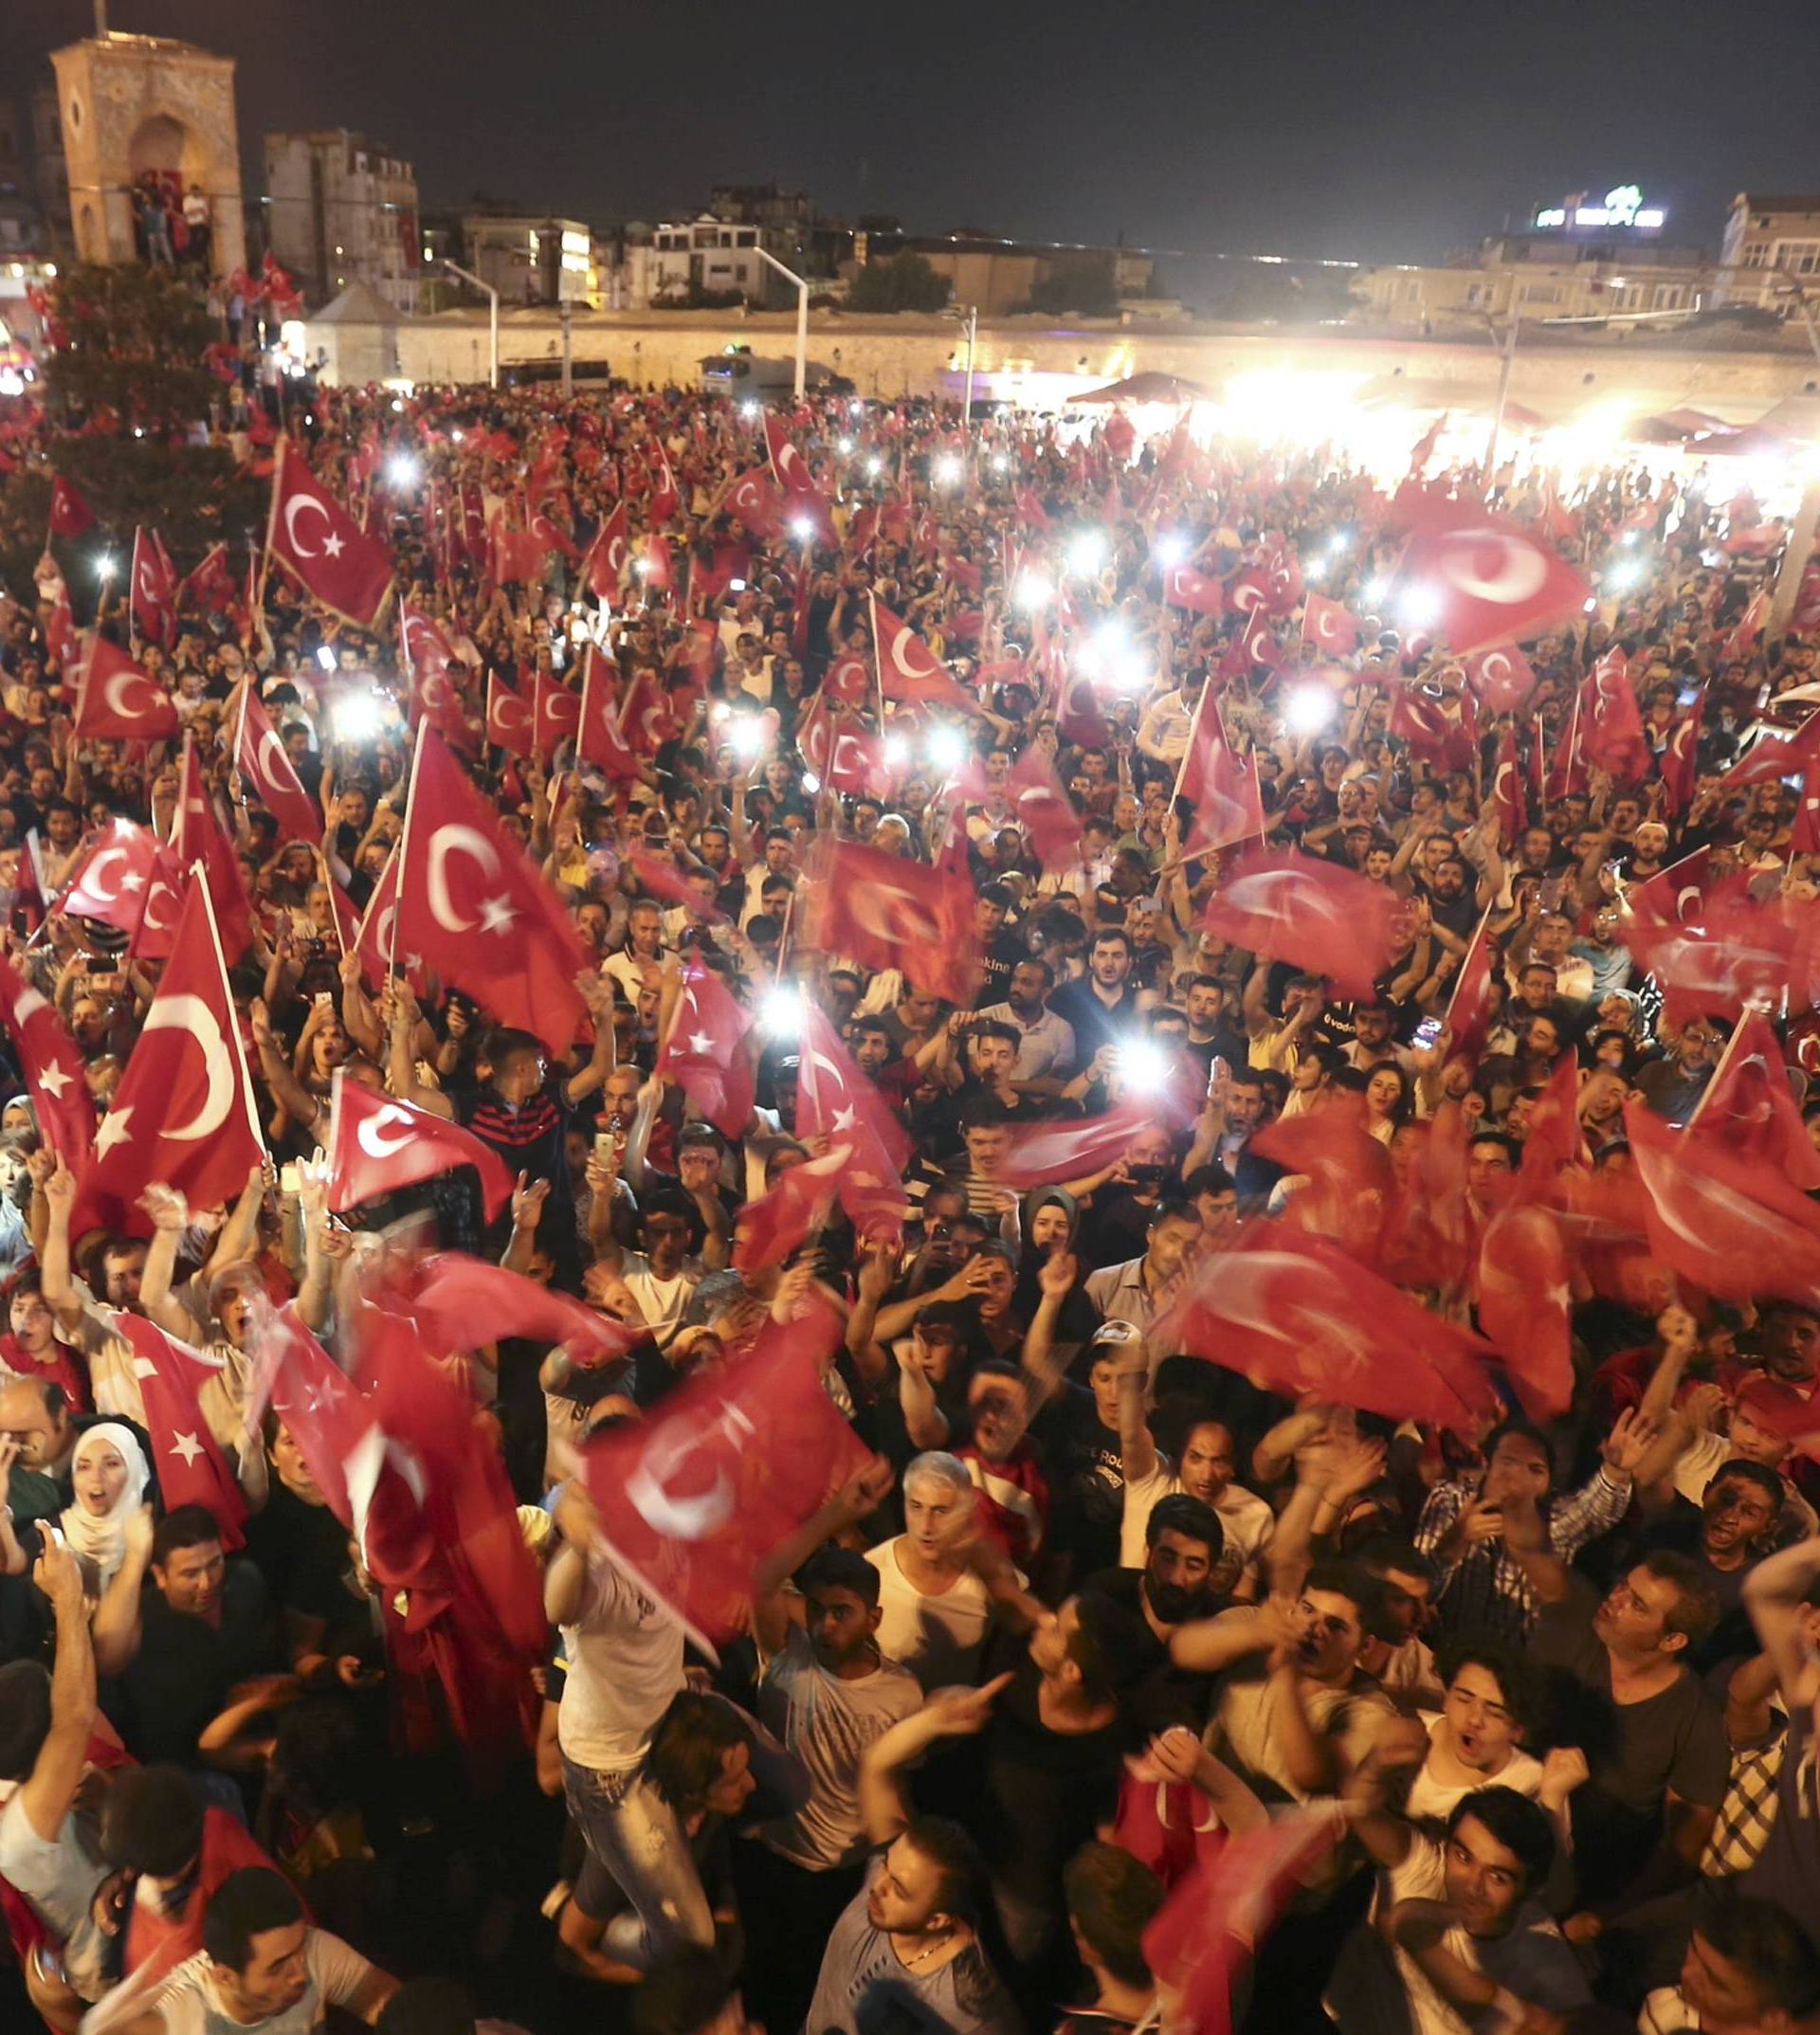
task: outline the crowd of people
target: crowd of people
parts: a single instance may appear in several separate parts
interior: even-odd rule
[[[1764,629],[1787,531],[1717,475],[1427,472],[1406,485],[1527,528],[1592,589],[1501,675],[1456,657],[1397,589],[1410,509],[1339,457],[1004,415],[814,398],[763,418],[686,391],[318,391],[282,448],[392,553],[394,607],[377,633],[326,610],[282,568],[206,583],[156,642],[121,589],[95,625],[175,702],[180,743],[82,736],[68,545],[0,609],[12,1095],[1,1120],[0,1880],[22,1994],[57,2032],[305,2030],[337,2008],[395,2035],[630,2025],[648,2035],[1093,2029],[1794,2031],[1820,2028],[1820,1797],[1815,1790],[1820,1326],[1817,1045],[1800,928],[1816,894],[1804,749],[1820,612]],[[435,1249],[504,1265],[612,1329],[610,1345],[509,1319],[423,1351],[462,1402],[456,1452],[522,1541],[542,1651],[465,1661],[460,1590],[397,1589],[359,1474],[259,1383],[266,1340],[298,1321],[363,1390],[362,1288]],[[235,868],[207,873],[269,1160],[213,1208],[157,1179],[105,1225],[42,1107],[41,999],[101,1112],[159,1032],[157,952],[64,901],[122,820],[167,835],[192,796],[235,845]],[[640,1464],[640,1435],[806,1337],[845,1447],[745,1574],[728,1630],[700,1631],[672,1572],[629,1559],[592,1462]],[[560,1046],[358,931],[403,845],[415,722],[431,719],[587,958]],[[511,1173],[499,1211],[469,1166],[337,1208],[323,1154],[355,1089],[467,1129]],[[187,1348],[231,1502],[175,1502],[153,1377]],[[1342,914],[1233,937],[1237,872],[1283,849],[1350,885]],[[301,839],[249,791],[240,733],[248,694],[269,718],[321,829]],[[965,900],[934,946],[854,897],[883,866]],[[1761,1194],[1763,1249],[1738,1254],[1673,1198],[1707,1176]],[[610,702],[610,753],[545,706],[585,677]],[[435,1520],[437,1463],[392,1463],[409,1517]],[[19,458],[57,464],[49,418],[13,433]],[[1351,936],[1383,905],[1386,940],[1361,976]],[[1616,686],[1635,737],[1592,738]],[[693,1039],[718,991],[738,1022]],[[426,663],[399,610],[446,649]]]

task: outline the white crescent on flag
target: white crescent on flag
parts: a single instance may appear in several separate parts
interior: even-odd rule
[[[496,879],[500,872],[499,859],[491,843],[477,829],[453,822],[436,829],[428,845],[426,880],[432,915],[446,931],[460,933],[473,930],[480,921],[464,918],[457,912],[449,893],[446,864],[452,854],[465,854],[479,865],[487,882]]]
[[[412,1140],[410,1115],[394,1103],[387,1103],[377,1113],[361,1123],[356,1130],[356,1142],[373,1158],[383,1159],[407,1147]],[[390,1126],[399,1127],[399,1136],[387,1136]]]
[[[181,993],[156,999],[142,1024],[141,1034],[159,1029],[186,1030],[202,1050],[208,1086],[205,1099],[188,1123],[164,1129],[162,1136],[177,1141],[195,1141],[214,1134],[226,1119],[232,1102],[234,1085],[232,1064],[226,1041],[207,1002],[194,994]]]
[[[1449,532],[1437,558],[1440,572],[1457,590],[1470,596],[1499,605],[1517,605],[1533,597],[1545,584],[1548,570],[1545,556],[1532,545],[1489,528],[1468,528]]]
[[[332,520],[327,510],[319,500],[307,494],[298,494],[286,505],[284,511],[285,535],[292,552],[299,559],[323,556],[322,551],[306,549],[298,536],[298,520],[300,510],[309,509],[321,518],[326,529],[333,530]]]

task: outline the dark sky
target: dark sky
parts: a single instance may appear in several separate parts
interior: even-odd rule
[[[1820,74],[1820,4],[1808,0],[1695,7],[1686,0],[1380,0],[1374,6],[1308,0],[1217,5],[1209,0],[1081,0],[739,5],[686,0],[110,0],[115,27],[182,36],[238,58],[243,159],[255,170],[266,128],[349,125],[414,161],[426,208],[459,205],[478,190],[604,226],[699,206],[714,180],[776,180],[808,188],[827,212],[894,211],[919,231],[972,225],[1011,235],[1392,261],[1430,260],[1566,191],[1634,182],[1670,209],[1670,237],[1716,246],[1725,207],[1736,190],[1805,191],[1820,185],[1813,96]],[[0,0],[0,92],[42,75],[44,52],[90,29],[93,0]]]

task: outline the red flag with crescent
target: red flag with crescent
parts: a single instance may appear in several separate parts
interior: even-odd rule
[[[974,891],[964,878],[849,841],[818,838],[806,877],[803,937],[809,946],[850,957],[870,969],[897,969],[920,989],[964,1007],[971,1004],[977,977],[977,945],[974,933]]]
[[[176,736],[181,725],[173,703],[159,683],[105,637],[93,636],[79,681],[74,731],[79,737],[149,741],[167,740]]]
[[[1427,499],[1419,509],[1393,583],[1392,607],[1402,607],[1410,599],[1433,618],[1433,634],[1463,657],[1502,645],[1527,640],[1581,612],[1591,591],[1585,577],[1522,526],[1471,502]]]
[[[327,490],[287,441],[281,441],[267,535],[267,550],[315,599],[362,628],[374,628],[391,590],[393,560],[389,546],[366,535],[344,507]]]
[[[273,813],[282,832],[291,840],[314,845],[320,841],[325,826],[320,809],[306,792],[275,725],[250,680],[243,686],[236,755],[237,766],[247,793]]]
[[[336,1213],[393,1192],[401,1188],[468,1165],[479,1173],[487,1222],[496,1221],[513,1193],[514,1174],[493,1148],[459,1125],[408,1102],[381,1095],[337,1071],[335,1080],[329,1154],[328,1208]]]

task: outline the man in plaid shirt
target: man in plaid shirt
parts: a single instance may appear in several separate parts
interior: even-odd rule
[[[1509,1422],[1492,1439],[1483,1477],[1442,1482],[1429,1494],[1415,1537],[1418,1550],[1430,1559],[1436,1577],[1435,1607],[1445,1628],[1451,1633],[1486,1629],[1519,1645],[1528,1637],[1539,1606],[1522,1568],[1505,1546],[1502,1535],[1504,1507],[1533,1504],[1543,1512],[1551,1552],[1564,1564],[1571,1563],[1588,1542],[1616,1526],[1629,1506],[1633,1473],[1657,1437],[1653,1424],[1626,1411],[1602,1444],[1600,1468],[1579,1491],[1550,1504],[1553,1466],[1546,1442],[1538,1430],[1520,1421]]]

